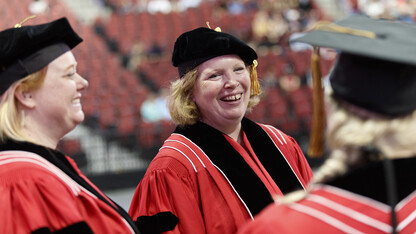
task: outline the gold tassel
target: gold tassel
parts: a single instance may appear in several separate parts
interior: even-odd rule
[[[261,92],[261,88],[258,79],[256,67],[258,66],[258,64],[257,60],[253,60],[253,64],[250,67],[250,72],[251,90],[251,96],[255,96],[260,94]]]
[[[37,15],[33,15],[31,16],[30,16],[26,18],[21,22],[15,25],[14,28],[19,28],[27,21],[33,18],[37,17]]]
[[[325,124],[324,126],[325,119],[323,93],[323,89],[321,81],[320,61],[319,54],[319,49],[314,48],[312,55],[311,62],[311,68],[313,84],[313,106],[312,125],[311,129],[309,147],[308,154],[311,158],[315,158],[323,156],[324,146],[324,138]]]
[[[341,26],[327,21],[318,21],[318,22],[314,24],[311,30],[315,30],[331,32],[339,33],[344,34],[348,34],[356,36],[366,37],[370,39],[372,39],[376,38],[376,33],[375,33],[371,31],[358,29]]]
[[[221,28],[220,27],[216,27],[214,30],[214,31],[219,32],[221,32]],[[206,21],[206,24],[209,29],[213,29],[210,27],[209,21]]]

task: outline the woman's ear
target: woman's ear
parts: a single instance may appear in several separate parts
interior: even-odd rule
[[[35,102],[32,95],[30,91],[24,91],[21,87],[17,87],[14,95],[15,95],[16,98],[21,104],[22,105],[28,108],[32,108],[35,107]]]

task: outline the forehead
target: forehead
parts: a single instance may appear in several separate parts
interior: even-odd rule
[[[215,57],[204,62],[200,65],[200,68],[201,70],[209,68],[220,67],[227,65],[229,64],[227,63],[240,63],[244,64],[244,61],[237,55],[232,54],[228,55],[224,55]]]
[[[76,65],[76,61],[71,51],[68,51],[52,61],[49,65],[49,68],[52,69],[66,69],[73,65]]]

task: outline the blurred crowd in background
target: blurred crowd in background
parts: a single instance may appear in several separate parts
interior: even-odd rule
[[[61,148],[69,154],[75,155],[75,159],[87,175],[111,175],[138,170],[143,171],[164,140],[174,128],[166,109],[164,99],[169,82],[178,78],[178,74],[170,62],[174,40],[183,32],[198,27],[220,27],[222,31],[232,34],[249,43],[259,54],[259,63],[258,72],[263,91],[261,103],[248,115],[251,119],[276,126],[296,139],[299,143],[306,156],[311,122],[312,104],[310,77],[310,46],[290,43],[290,39],[300,35],[321,20],[332,21],[351,14],[364,14],[370,17],[396,19],[412,24],[416,18],[416,0],[260,0],[170,0],[68,0],[23,0],[16,3],[0,0],[2,4],[0,26],[2,30],[34,13],[38,15],[34,22],[44,22],[66,15],[86,42],[74,51],[79,62],[79,73],[89,80],[90,87],[83,97],[83,106],[87,119],[80,129],[63,141]],[[321,61],[322,72],[324,76],[328,73],[337,53],[333,51],[323,51]],[[82,14],[91,16],[97,9],[103,13],[86,23]],[[130,183],[136,186],[138,178]],[[92,10],[88,12],[87,1]]]

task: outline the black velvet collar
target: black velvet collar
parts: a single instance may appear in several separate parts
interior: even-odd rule
[[[137,232],[135,225],[128,214],[118,204],[114,202],[115,206],[109,202],[97,191],[88,183],[81,177],[78,174],[66,158],[64,154],[56,150],[45,147],[27,142],[18,142],[9,140],[4,143],[0,143],[0,151],[13,150],[25,151],[34,153],[39,155],[62,170],[66,174],[72,179],[92,193],[110,206],[115,210],[128,221],[131,227]]]
[[[326,183],[327,184],[347,190],[376,200],[385,204],[389,204],[386,191],[386,177],[383,168],[383,162],[374,162],[370,163],[365,166],[350,171],[345,175]],[[401,201],[416,189],[416,158],[410,158],[406,159],[400,159],[392,160],[394,166],[398,201]]]
[[[302,189],[302,185],[294,173],[281,153],[278,149],[265,131],[257,124],[247,119],[243,119],[242,124],[243,129],[254,151],[262,164],[278,186],[284,195],[285,194],[300,189]]]
[[[183,128],[176,128],[175,133],[184,135],[200,147],[208,156],[215,165],[219,167],[229,180],[248,207],[252,214],[255,215],[261,211],[265,207],[274,201],[265,186],[255,173],[236,150],[232,147],[226,139],[223,133],[204,123],[198,122],[197,124]],[[281,154],[265,131],[257,124],[245,118],[242,121],[242,127],[253,149],[263,166],[264,166],[284,194],[302,186]]]

